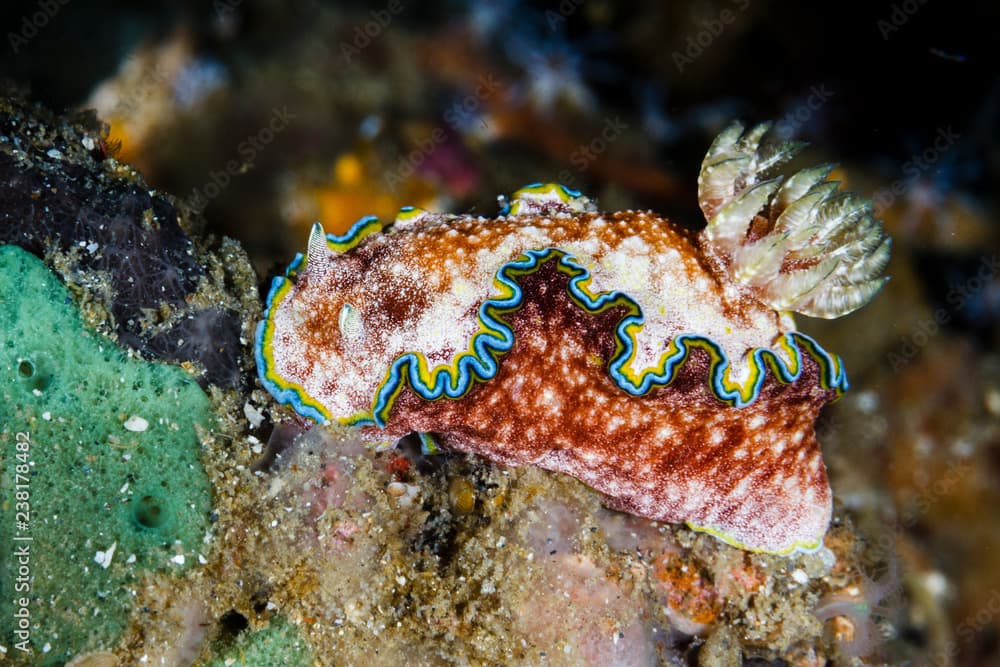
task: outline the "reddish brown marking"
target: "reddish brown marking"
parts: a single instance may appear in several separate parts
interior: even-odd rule
[[[384,435],[402,436],[411,431],[439,433],[445,445],[510,465],[533,464],[571,474],[608,495],[611,506],[654,519],[708,525],[736,524],[741,541],[760,536],[762,548],[778,549],[784,533],[805,524],[804,534],[793,533],[795,540],[819,537],[828,518],[829,488],[823,463],[808,467],[820,455],[812,427],[819,410],[834,394],[819,387],[818,367],[808,356],[802,378],[787,386],[769,376],[758,399],[745,408],[731,408],[712,395],[706,382],[709,362],[707,354],[697,349],[672,384],[637,398],[619,389],[606,370],[614,348],[614,328],[624,313],[620,307],[598,315],[587,314],[567,298],[566,276],[555,270],[555,262],[547,262],[534,274],[523,279],[524,306],[507,317],[515,333],[515,347],[501,359],[498,375],[489,382],[476,384],[462,400],[424,401],[407,388],[399,395]],[[560,411],[536,409],[536,402],[547,390],[562,403]],[[692,482],[706,497],[695,507],[685,507],[687,483]],[[657,432],[668,426],[674,433],[664,440]],[[802,495],[810,487],[816,498],[808,503]],[[777,483],[780,478],[792,479],[790,489]],[[743,480],[750,480],[747,490],[738,489]],[[791,439],[797,431],[802,433],[799,443]],[[779,455],[773,448],[777,443],[784,447]]]

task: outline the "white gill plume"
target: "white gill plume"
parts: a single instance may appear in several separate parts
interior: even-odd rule
[[[790,159],[803,147],[803,143],[774,141],[769,134],[771,124],[760,124],[745,131],[741,123],[733,123],[715,139],[704,160],[699,178],[699,203],[708,223],[700,237],[701,243],[725,263],[732,279],[752,288],[760,300],[779,311],[795,311],[812,317],[831,318],[842,316],[867,304],[889,278],[880,276],[890,257],[890,241],[872,214],[871,203],[851,193],[839,191],[839,182],[826,180],[833,166],[824,165],[800,171],[787,178],[775,174],[775,168]]]

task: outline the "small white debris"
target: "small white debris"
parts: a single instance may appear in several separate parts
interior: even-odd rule
[[[135,563],[137,559],[136,558],[135,554],[130,554],[126,560],[126,563],[130,564]]]
[[[248,401],[243,405],[244,414],[253,427],[256,428],[260,426],[265,416],[254,406]]]
[[[933,596],[940,599],[944,597],[948,590],[948,582],[945,576],[940,571],[932,571],[924,575],[924,586]]]
[[[419,487],[399,482],[392,482],[387,485],[386,491],[389,496],[397,499],[400,506],[404,507],[408,507],[412,505],[419,494]]]
[[[120,489],[119,492],[121,494],[125,494],[127,491],[129,487],[129,483],[127,480]]]
[[[42,392],[38,389],[36,388],[32,390],[32,394],[37,397],[38,397],[42,396]]]
[[[125,463],[130,461],[132,457],[131,453],[127,453],[122,455],[122,459]]]
[[[975,446],[971,441],[963,438],[960,438],[951,445],[951,450],[957,457],[966,458],[970,457],[975,451]]]
[[[199,553],[198,556],[198,560],[199,564],[203,565],[207,564],[207,560],[203,555]]]
[[[170,559],[172,562],[178,565],[183,565],[185,562],[185,556],[182,554],[177,554]]]
[[[149,426],[149,421],[137,415],[131,415],[124,423],[125,430],[126,429],[133,432],[143,432],[147,430]]]
[[[495,547],[499,549],[504,547],[506,543],[506,538],[502,535],[497,541],[495,545]]]
[[[51,645],[48,641],[42,646],[42,651],[43,653],[47,653],[51,651]]]
[[[986,393],[984,400],[986,408],[993,416],[1000,416],[1000,390],[994,389],[989,389]]]
[[[800,584],[804,584],[808,582],[809,578],[806,572],[803,569],[799,568],[792,571],[791,576],[793,580]]]
[[[485,580],[481,585],[481,594],[493,594],[496,590],[496,586],[492,580]]]
[[[47,151],[48,157],[55,159],[63,159],[63,154],[58,149],[52,148]]]
[[[823,574],[828,573],[836,563],[837,558],[833,551],[824,546],[817,552],[822,562],[824,570],[823,569]]]
[[[47,421],[51,421],[52,417],[51,412],[47,411],[46,411],[41,414],[43,420]]]
[[[274,477],[269,485],[269,487],[266,496],[267,499],[271,499],[277,496],[282,491],[285,483],[281,477]]]
[[[873,390],[867,390],[859,393],[854,397],[858,408],[863,412],[869,414],[875,413],[879,408],[879,395]]]
[[[86,249],[88,253],[93,254],[100,247],[98,243],[92,241],[86,245]]]
[[[400,575],[396,577],[396,583],[400,586],[404,586],[407,582],[407,580],[405,576],[401,575]]]
[[[115,542],[105,551],[97,551],[93,560],[104,569],[107,569],[111,564],[115,550],[117,546],[117,542]]]

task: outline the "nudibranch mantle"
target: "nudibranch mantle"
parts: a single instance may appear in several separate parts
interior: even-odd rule
[[[658,520],[684,523],[746,549],[777,553],[818,548],[831,516],[830,490],[813,426],[820,408],[847,389],[841,361],[796,329],[790,310],[832,318],[861,306],[877,292],[890,247],[867,207],[826,180],[829,168],[806,170],[784,180],[763,178],[798,147],[766,142],[766,128],[734,125],[717,138],[702,167],[699,198],[710,225],[696,235],[648,211],[599,212],[587,198],[563,186],[539,183],[519,190],[496,218],[443,215],[406,207],[389,226],[365,217],[342,236],[328,235],[315,225],[307,248],[272,285],[264,321],[257,327],[256,354],[261,381],[277,399],[318,422],[334,421],[356,427],[374,443],[390,443],[415,430],[429,448],[436,443],[510,465],[530,464],[570,474],[605,494],[613,507]]]

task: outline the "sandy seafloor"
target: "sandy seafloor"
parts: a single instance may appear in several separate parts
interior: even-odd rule
[[[30,654],[16,648],[13,466],[17,465],[14,420],[96,424],[94,414],[32,413],[21,364],[5,366],[0,509],[5,618],[0,618],[0,664],[147,665],[619,664],[624,665],[1000,665],[1000,570],[996,564],[1000,486],[1000,296],[997,202],[1000,82],[972,25],[995,25],[997,11],[960,3],[908,2],[825,5],[812,11],[790,3],[745,1],[685,3],[625,2],[284,3],[255,0],[133,4],[73,1],[5,5],[0,75],[6,79],[0,134],[0,240],[36,254],[70,292],[65,301],[91,330],[132,357],[172,364],[201,386],[217,425],[197,433],[195,447],[210,493],[198,519],[198,537],[131,561],[99,540],[63,546],[80,556],[59,560],[35,554]],[[736,119],[776,122],[776,132],[810,142],[805,164],[833,161],[844,187],[872,199],[894,246],[886,289],[864,310],[830,322],[798,317],[798,326],[844,358],[852,387],[841,401],[824,409],[817,426],[835,497],[834,519],[820,552],[788,558],[747,553],[680,526],[660,525],[603,508],[600,496],[570,478],[534,469],[512,469],[456,452],[425,458],[414,443],[374,453],[348,433],[314,428],[274,402],[258,383],[250,344],[269,281],[304,245],[313,220],[340,232],[366,213],[391,218],[401,205],[491,216],[500,196],[533,181],[558,181],[586,192],[606,211],[648,207],[698,230],[696,182],[701,157],[717,131]],[[81,468],[63,457],[54,498],[89,494]],[[33,507],[36,522],[56,522],[50,507]],[[114,532],[91,515],[97,535]]]

